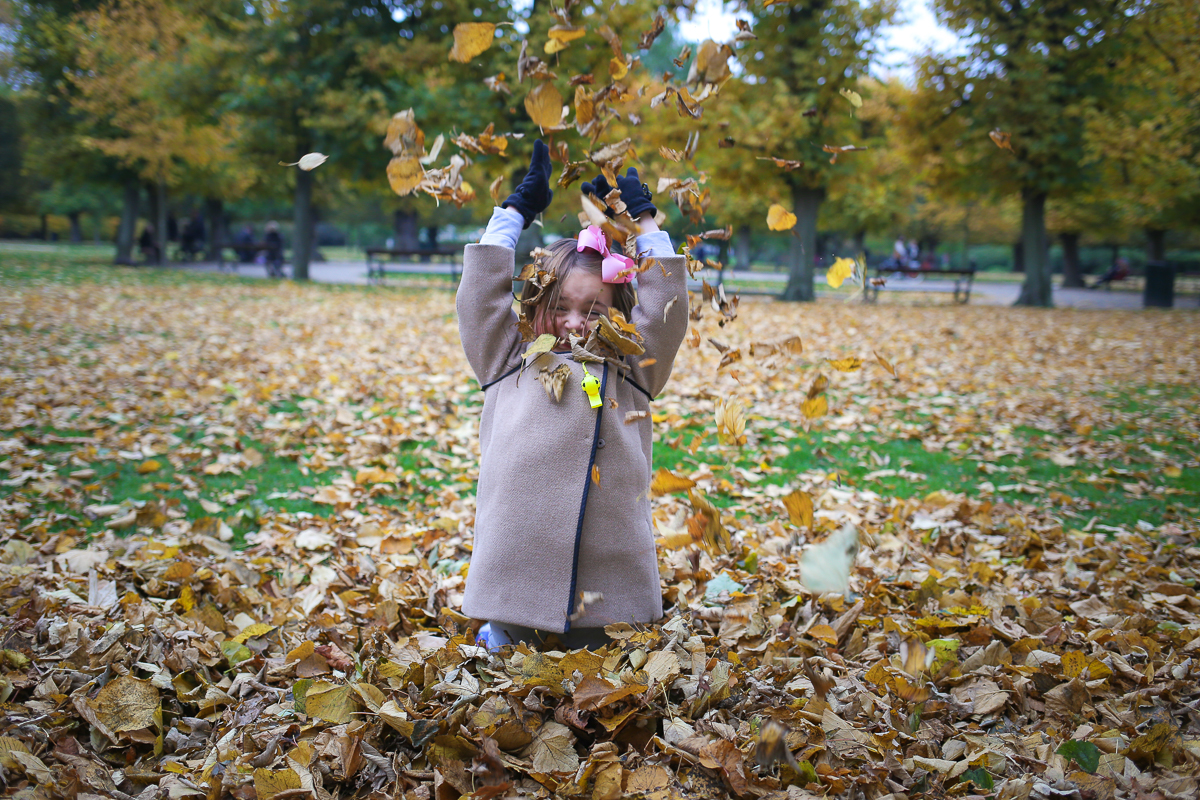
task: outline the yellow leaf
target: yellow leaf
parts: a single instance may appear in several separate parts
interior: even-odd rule
[[[555,25],[549,29],[548,34],[550,39],[564,43],[570,42],[583,37],[586,33],[586,29],[582,28],[576,28],[564,25]]]
[[[161,465],[159,461],[151,459],[144,462],[137,467],[136,470],[139,474],[148,474],[161,469]]]
[[[468,22],[457,24],[453,30],[454,44],[449,54],[449,60],[461,63],[466,63],[487,50],[494,40],[495,24],[487,22]]]
[[[843,88],[838,92],[851,103],[856,109],[862,107],[863,103],[861,96],[857,92]]]
[[[12,755],[17,752],[24,753],[30,753],[29,747],[25,743],[18,739],[6,736],[0,736],[0,765],[10,770],[14,770],[18,768],[18,763]]]
[[[1173,465],[1163,468],[1163,475],[1168,478],[1176,479],[1182,477],[1182,469],[1178,466]]]
[[[395,472],[383,469],[377,466],[358,470],[355,476],[355,481],[356,485],[386,483],[394,483],[398,481],[399,477]]]
[[[598,465],[593,464],[591,471],[591,480],[599,489],[600,485],[600,473]]]
[[[542,129],[559,127],[562,121],[562,107],[563,103],[561,95],[555,86],[547,82],[539,84],[526,95],[524,106],[532,121]]]
[[[769,207],[767,219],[769,229],[773,231],[778,231],[789,230],[793,228],[797,221],[795,214],[788,212],[781,204],[774,204]]]
[[[688,478],[676,475],[664,467],[657,470],[654,475],[651,484],[651,493],[655,496],[687,490],[695,486],[696,482]]]
[[[98,720],[110,730],[116,733],[143,729],[153,724],[159,705],[159,690],[149,682],[125,675],[108,682],[100,691],[96,697],[88,701]]]
[[[876,351],[873,351],[878,363],[890,374],[895,378],[898,378],[894,365]]]
[[[336,724],[342,724],[349,722],[358,707],[350,686],[339,686],[322,680],[309,687],[305,697],[305,714]]]
[[[268,624],[262,623],[253,623],[240,631],[232,640],[238,643],[244,643],[252,638],[259,638],[273,631],[275,627]]]
[[[807,400],[802,404],[801,410],[803,415],[808,419],[817,419],[827,414],[828,410],[827,402],[823,394]]]
[[[997,129],[995,129],[989,132],[989,136],[999,148],[1014,152],[1011,143],[1011,134]]]
[[[628,74],[628,66],[624,59],[612,57],[609,64],[610,75],[613,80],[621,80]]]
[[[836,633],[831,626],[824,624],[817,624],[808,629],[807,633],[809,636],[831,645],[836,646],[838,641]]]
[[[827,363],[836,370],[843,372],[849,372],[856,371],[862,367],[863,363],[861,358],[852,356],[846,358],[834,360],[835,359],[826,359]]]
[[[550,352],[558,340],[554,334],[547,333],[539,336],[530,346],[522,356],[523,360],[527,360],[540,354]]]
[[[811,496],[802,490],[797,489],[782,498],[784,505],[788,512],[790,522],[797,527],[811,528],[813,523],[813,502]]]
[[[424,134],[415,122],[414,109],[410,108],[392,115],[385,137],[384,144],[394,155],[419,154],[424,150]]]
[[[277,770],[259,768],[254,770],[254,789],[258,800],[268,800],[281,793],[292,790],[299,790],[302,786],[300,776],[294,770],[289,768]]]
[[[196,602],[194,590],[188,585],[184,585],[177,600],[180,607],[184,612],[190,611],[195,608]]]
[[[717,434],[725,444],[744,445],[748,439],[744,436],[745,422],[745,408],[737,398],[730,398],[729,400],[717,400],[716,417]]]
[[[416,155],[395,156],[389,163],[386,171],[390,186],[397,195],[404,196],[413,192],[425,178],[425,171]]]
[[[1063,673],[1067,678],[1073,679],[1080,676],[1087,667],[1088,658],[1084,653],[1077,651],[1069,651],[1063,653],[1061,657],[1061,662]]]
[[[838,258],[835,262],[829,269],[826,276],[826,281],[828,285],[834,288],[840,287],[845,280],[851,277],[854,273],[856,264],[854,260],[849,258]]]

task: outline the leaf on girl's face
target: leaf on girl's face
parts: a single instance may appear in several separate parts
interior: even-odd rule
[[[279,162],[279,166],[296,166],[305,171],[311,171],[325,162],[329,156],[319,153],[310,153],[303,156],[298,162]]]
[[[387,169],[387,176],[392,189],[398,196],[404,196],[413,192],[421,183],[425,176],[425,171],[416,155],[395,156],[389,163]]]
[[[453,30],[454,44],[449,54],[449,60],[461,63],[466,63],[489,49],[494,40],[495,24],[487,22],[468,22],[457,24]]]
[[[853,105],[857,109],[862,107],[863,103],[861,96],[857,92],[843,88],[838,92]]]
[[[769,229],[773,231],[778,231],[791,230],[795,225],[797,221],[796,215],[787,211],[781,204],[772,204],[768,211],[767,220]]]
[[[562,111],[563,102],[562,97],[557,88],[552,83],[546,82],[537,85],[528,93],[524,101],[524,106],[531,119],[542,129],[557,129],[561,124],[563,116]]]

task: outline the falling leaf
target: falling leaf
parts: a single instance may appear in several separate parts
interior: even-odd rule
[[[873,351],[877,361],[893,378],[898,378],[894,365],[876,351]]]
[[[841,286],[845,280],[849,278],[854,274],[856,267],[856,262],[850,258],[838,258],[827,272],[826,279],[827,284],[833,288],[837,288]]]
[[[676,475],[665,467],[657,470],[654,474],[651,484],[651,492],[653,496],[659,496],[687,490],[695,486],[696,482],[688,478]]]
[[[399,196],[404,196],[413,192],[421,183],[425,176],[425,171],[416,155],[393,157],[387,167],[387,175],[391,189]]]
[[[484,85],[490,90],[499,94],[511,95],[511,90],[508,85],[502,72],[495,76],[490,76],[484,79]]]
[[[416,123],[413,108],[393,114],[389,123],[384,142],[384,146],[397,156],[410,153],[416,155],[423,153],[424,147],[424,134]]]
[[[841,359],[825,359],[827,363],[836,370],[842,372],[851,372],[859,370],[863,365],[862,359],[857,357],[852,356]]]
[[[723,443],[740,446],[746,444],[747,438],[744,434],[745,426],[745,409],[741,401],[735,397],[717,401],[716,418],[717,433]]]
[[[449,60],[461,63],[467,63],[490,48],[494,40],[496,25],[488,22],[465,22],[456,24],[453,30],[454,43],[449,55]]]
[[[528,349],[522,354],[522,359],[527,361],[541,354],[550,352],[558,341],[557,335],[547,333],[540,335]]]
[[[807,589],[815,593],[844,592],[849,589],[849,579],[859,548],[859,537],[857,528],[848,523],[832,534],[823,542],[807,549],[803,554],[800,561],[801,581]]]
[[[862,97],[857,92],[844,88],[839,89],[839,93],[853,105],[857,109],[862,107],[863,103]]]
[[[503,182],[506,176],[502,174],[496,177],[489,186],[489,193],[495,206],[500,206],[504,198],[503,191]]]
[[[764,160],[773,162],[777,166],[789,171],[802,168],[805,165],[803,161],[790,160],[774,157],[758,157],[757,160]]]
[[[811,529],[813,522],[813,504],[811,496],[805,491],[797,489],[782,497],[782,501],[787,510],[790,522],[799,528]]]
[[[329,157],[320,153],[310,153],[305,155],[298,162],[279,162],[279,166],[296,166],[305,171],[311,171],[325,162]]]
[[[551,82],[537,84],[527,95],[524,101],[524,106],[528,114],[535,124],[544,130],[558,128],[562,121],[562,96]]]
[[[793,213],[789,212],[780,204],[772,204],[768,210],[767,221],[770,230],[775,231],[791,230],[795,225],[797,221],[797,217]]]
[[[548,397],[555,403],[559,402],[568,379],[571,377],[571,368],[566,364],[560,364],[552,369],[544,367],[539,371],[538,379],[541,383]]]
[[[869,148],[863,146],[852,145],[838,146],[824,145],[823,150],[828,153],[831,153],[830,163],[836,163],[838,157],[841,153],[864,151]]]
[[[989,132],[989,136],[998,148],[1008,150],[1010,153],[1015,152],[1012,147],[1011,142],[1011,134],[997,129],[995,129]]]
[[[810,420],[817,419],[826,415],[828,411],[827,402],[824,395],[819,396],[805,400],[801,407],[801,411],[804,417]]]

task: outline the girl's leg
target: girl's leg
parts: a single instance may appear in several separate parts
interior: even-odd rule
[[[565,633],[550,633],[523,626],[496,622],[489,622],[480,630],[479,639],[486,639],[486,646],[490,649],[510,644],[525,643],[536,647],[541,650],[547,649],[546,643],[553,635],[564,649],[597,649],[608,644],[612,641],[604,632],[602,628],[590,628],[574,629]]]

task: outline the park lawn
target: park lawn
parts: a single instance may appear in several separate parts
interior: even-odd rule
[[[949,441],[937,435],[946,406],[907,401],[894,406],[888,426],[855,424],[834,428],[790,414],[785,419],[748,404],[749,445],[730,448],[715,436],[711,414],[692,405],[685,413],[661,414],[654,443],[654,464],[687,474],[758,474],[765,484],[793,486],[805,475],[821,475],[832,484],[897,498],[926,497],[940,491],[1043,506],[1071,527],[1158,525],[1200,515],[1200,477],[1196,421],[1187,411],[1200,401],[1195,385],[1146,383],[1093,388],[1079,395],[1103,421],[1084,427],[1040,421],[1006,426],[1004,448],[988,448],[995,431],[979,417]],[[213,413],[228,419],[246,399],[247,387],[216,380],[204,417],[122,410],[100,414],[106,441],[126,445],[124,457],[90,439],[95,419],[79,431],[69,423],[10,425],[6,434],[26,442],[26,454],[44,461],[43,475],[22,482],[11,477],[0,485],[0,497],[44,493],[47,500],[30,504],[52,521],[47,529],[99,534],[113,519],[78,511],[89,506],[120,507],[119,520],[138,505],[159,504],[176,518],[220,517],[238,544],[274,512],[321,517],[337,505],[319,501],[321,488],[353,480],[361,468],[311,463],[314,447],[280,444],[256,424],[213,425]],[[209,292],[249,313],[253,331],[279,330],[281,322],[265,311],[278,303],[272,293],[298,292],[312,303],[381,303],[402,308],[433,304],[444,335],[453,318],[448,292],[339,286],[277,287],[236,276],[168,269],[109,267],[90,249],[65,252],[0,252],[0,285],[15,293],[44,296],[69,286],[82,297],[107,293],[112,303],[135,302],[148,291],[166,303],[195,292]],[[81,371],[100,369],[124,336],[148,339],[160,350],[196,339],[192,325],[158,331],[153,324],[103,325],[76,329],[69,320],[40,316],[30,322],[23,338],[40,350],[28,365],[59,365],[69,349]],[[395,507],[456,486],[468,497],[473,491],[471,460],[459,457],[453,469],[437,469],[428,459],[447,443],[437,437],[407,436],[369,462],[396,475],[359,501]],[[304,416],[337,414],[340,406],[317,392],[281,394],[274,388],[256,403],[252,418],[295,423]],[[479,394],[462,385],[452,396],[441,398],[451,419],[469,428],[479,405]],[[350,414],[358,421],[395,412],[396,397],[364,389]],[[761,523],[779,512],[776,504],[738,506],[736,483],[712,499]],[[157,436],[152,456],[128,458],[128,450],[149,429]],[[951,324],[963,315],[953,307],[909,311]],[[442,341],[442,354],[460,373],[455,383],[470,382],[454,349]],[[795,307],[757,303],[741,312],[748,318]],[[60,496],[63,490],[85,494],[91,502],[82,506]],[[250,450],[258,455],[229,469],[218,459],[237,459]],[[830,307],[844,321],[869,311]],[[842,405],[873,402],[852,392],[841,399]],[[703,381],[703,374],[685,363],[686,377]],[[160,318],[150,305],[138,319]],[[73,446],[70,438],[87,436],[88,445]],[[1194,316],[1179,315],[1183,323],[1195,325]],[[894,308],[881,316],[904,315]],[[5,401],[21,402],[20,392]]]

